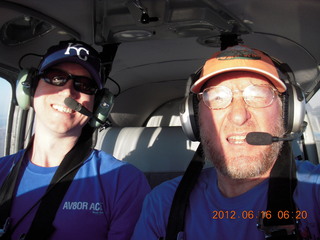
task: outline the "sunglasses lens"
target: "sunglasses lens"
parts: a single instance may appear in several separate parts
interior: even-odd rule
[[[50,69],[39,76],[46,82],[52,85],[57,86],[64,86],[69,79],[72,79],[74,83],[74,89],[77,91],[90,95],[94,95],[97,91],[98,88],[94,81],[90,78],[83,76],[75,76],[71,75],[66,72],[56,69]]]
[[[90,78],[77,76],[78,77],[74,77],[74,87],[76,90],[89,95],[94,95],[96,93],[97,89],[97,87],[93,80],[91,79]]]
[[[44,81],[52,85],[57,86],[64,86],[68,79],[68,74],[62,71],[55,70],[51,70],[46,72],[41,76],[44,80]]]

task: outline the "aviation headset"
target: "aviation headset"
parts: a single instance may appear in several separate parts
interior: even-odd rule
[[[295,133],[300,133],[303,131],[305,111],[305,100],[303,92],[296,82],[294,76],[293,72],[288,64],[280,62],[279,60],[264,53],[266,55],[271,59],[280,74],[280,78],[286,85],[287,89],[282,95],[283,115],[285,131],[286,134]],[[180,108],[180,118],[183,130],[186,135],[190,140],[195,141],[200,141],[200,136],[198,118],[198,105],[199,101],[196,94],[190,92],[189,94],[183,101]],[[189,76],[189,81],[192,84],[199,79],[202,71],[202,67],[194,73]]]
[[[16,98],[19,106],[24,110],[28,110],[33,103],[33,99],[36,88],[39,80],[38,69],[34,68],[28,69],[22,69],[19,74],[16,85]],[[98,90],[95,96],[95,99],[93,111],[93,115],[104,123],[106,123],[110,112],[112,110],[114,103],[114,95],[106,88],[102,88]],[[91,47],[84,43],[77,41],[64,41],[59,43],[59,45],[49,48],[47,54],[43,58],[39,66],[45,61],[46,57],[50,55],[54,49],[61,48],[65,50],[68,45],[70,47],[69,52],[71,53],[71,57],[75,57],[75,53],[79,56],[81,47],[85,47],[87,49],[92,49]],[[104,125],[93,118],[90,119],[89,123],[91,127],[97,128]],[[101,73],[100,68],[100,62],[98,72],[99,78],[104,79]],[[93,78],[98,76],[92,76]],[[81,60],[78,61],[80,64]],[[91,71],[94,72],[95,70]]]

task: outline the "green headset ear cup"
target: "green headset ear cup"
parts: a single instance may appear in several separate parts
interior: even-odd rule
[[[23,110],[27,110],[30,108],[32,99],[33,97],[33,88],[32,90],[33,84],[33,79],[35,75],[36,70],[34,69],[22,69],[19,74],[16,85],[16,99],[18,104]]]
[[[108,89],[104,88],[101,90],[100,90],[96,97],[93,115],[104,123],[106,122],[109,115],[113,107],[114,103],[114,96]],[[91,118],[90,122],[90,126],[94,128],[97,128],[101,126],[101,125],[102,124],[93,118]]]

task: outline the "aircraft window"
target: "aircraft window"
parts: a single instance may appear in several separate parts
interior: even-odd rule
[[[320,95],[320,91],[318,91],[310,100],[306,106],[308,116],[313,134],[314,138],[317,147],[318,155],[320,152],[320,101],[319,103]]]
[[[4,44],[11,45],[16,45],[24,43],[32,40],[33,39],[43,35],[49,32],[55,28],[47,22],[31,17],[27,16],[23,16],[9,21],[5,23],[2,27],[0,32],[1,34],[1,40]]]
[[[182,99],[176,99],[178,100],[173,100],[168,102],[164,104],[156,110],[148,120],[146,126],[149,127],[170,126],[181,126],[181,124],[179,114],[179,108],[181,104]]]
[[[4,79],[0,77],[0,88],[1,98],[0,117],[0,157],[4,156],[5,139],[6,133],[7,122],[8,118],[9,108],[11,103],[12,93],[11,85]]]

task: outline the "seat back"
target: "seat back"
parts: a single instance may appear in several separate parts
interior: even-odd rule
[[[122,128],[112,127],[113,128],[108,128],[98,133],[96,148],[104,151],[123,161],[129,162],[144,172],[148,179],[151,187],[153,187],[164,181],[183,174],[192,158],[196,149],[199,144],[198,142],[193,142],[187,139],[181,127],[126,127]]]

